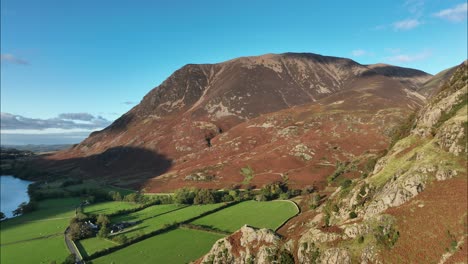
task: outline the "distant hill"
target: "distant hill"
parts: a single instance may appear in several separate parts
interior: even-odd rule
[[[36,153],[51,152],[55,151],[64,150],[73,146],[73,145],[69,144],[65,144],[47,145],[37,145],[29,144],[27,145],[1,145],[2,149],[6,148],[19,150],[24,151],[28,151]]]

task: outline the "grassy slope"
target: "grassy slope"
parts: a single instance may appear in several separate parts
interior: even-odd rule
[[[296,206],[290,202],[286,201],[259,202],[255,201],[246,201],[201,218],[193,222],[193,224],[198,225],[209,226],[216,229],[231,232],[238,230],[241,227],[246,224],[260,228],[267,228],[275,230],[285,221],[296,214],[298,211]]]
[[[41,201],[38,210],[29,214],[6,220],[1,222],[1,229],[0,233],[1,243],[1,263],[50,263],[52,260],[61,261],[69,254],[64,242],[63,233],[69,222],[70,218],[74,216],[74,208],[81,201],[77,198],[67,198],[65,199],[57,199]],[[50,236],[47,238],[42,238],[46,236]]]
[[[147,263],[187,263],[200,257],[210,249],[214,242],[223,237],[216,234],[196,230],[184,229],[177,229],[172,231],[153,237],[132,245],[123,249],[97,259],[92,262],[97,264],[104,263],[138,263],[142,264]]]

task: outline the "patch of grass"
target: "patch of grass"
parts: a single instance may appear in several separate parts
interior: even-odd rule
[[[83,240],[76,241],[76,245],[80,251],[83,257],[86,257],[98,251],[108,248],[110,248],[116,245],[117,244],[113,242],[103,238],[93,237],[92,238],[88,238]]]
[[[31,213],[13,218],[0,222],[1,263],[49,263],[53,261],[61,262],[69,253],[65,245],[64,240],[63,233],[68,225],[70,220],[74,215],[74,209],[79,203],[81,199],[73,198],[56,199],[40,201],[38,209]]]
[[[399,141],[394,147],[398,149],[404,149],[410,146],[415,140],[419,141],[418,146],[414,148],[402,155],[398,155],[399,152],[392,154],[389,158],[388,162],[381,171],[369,178],[369,181],[374,185],[381,188],[386,182],[398,172],[404,172],[411,168],[416,168],[422,166],[431,166],[434,164],[439,164],[441,160],[446,161],[444,165],[447,168],[453,169],[461,171],[466,170],[459,164],[465,164],[463,157],[458,157],[437,147],[436,139],[428,140],[416,139],[416,136],[411,136]],[[423,157],[418,160],[414,160],[416,155]]]
[[[177,229],[150,238],[134,244],[110,254],[93,260],[93,263],[99,264],[102,263],[113,263],[115,264],[124,263],[187,263],[200,257],[208,251],[217,240],[224,236],[202,231],[186,229]]]
[[[36,211],[0,222],[1,229],[0,234],[1,239],[0,241],[2,245],[14,242],[22,241],[36,238],[45,237],[56,234],[62,234],[68,225],[69,221],[74,215],[74,207],[79,204],[79,199],[68,198],[70,199],[60,199],[46,200],[39,202],[39,207]]]
[[[103,202],[84,206],[84,213],[97,215],[100,214],[111,214],[120,210],[122,210],[134,208],[139,206],[139,204],[130,202],[110,201],[108,202]]]
[[[209,215],[203,217],[191,223],[195,225],[208,226],[218,230],[233,232],[237,230],[245,224],[259,228],[267,228],[275,230],[288,219],[298,213],[297,207],[293,203],[286,201],[273,201],[267,202],[245,201]]]
[[[254,177],[254,173],[253,169],[249,166],[245,167],[240,169],[241,176],[242,174],[244,177],[243,184],[246,185],[250,184],[251,181]]]
[[[51,263],[52,261],[56,261],[56,263],[60,263],[68,256],[69,252],[65,245],[63,235],[50,238],[37,240],[33,240],[21,243],[8,245],[1,247],[0,262],[5,264],[10,263],[32,264],[43,263]]]

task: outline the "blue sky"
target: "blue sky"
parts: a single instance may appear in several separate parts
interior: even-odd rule
[[[133,107],[149,90],[158,85],[174,71],[186,63],[214,63],[241,56],[288,52],[308,52],[351,58],[362,64],[382,62],[421,69],[433,74],[462,62],[467,58],[467,38],[466,1],[458,0],[346,1],[303,1],[247,0],[225,1],[216,0],[182,1],[117,1],[9,0],[1,0],[1,111],[31,118],[50,119],[62,113],[87,113],[113,120]]]

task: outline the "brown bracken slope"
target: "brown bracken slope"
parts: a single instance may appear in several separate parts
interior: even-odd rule
[[[169,191],[182,186],[193,186],[219,188],[246,185],[260,186],[265,183],[287,177],[292,185],[321,185],[334,168],[336,162],[352,160],[377,153],[388,146],[390,130],[408,114],[424,104],[426,98],[415,91],[432,76],[420,71],[387,65],[361,65],[349,59],[323,56],[309,53],[286,53],[240,58],[216,64],[189,64],[178,70],[160,85],[148,93],[139,104],[102,131],[92,133],[86,140],[72,148],[48,157],[40,165],[49,170],[76,176],[101,178],[118,185],[155,191]],[[254,178],[248,183],[238,171],[248,165],[254,170]]]

